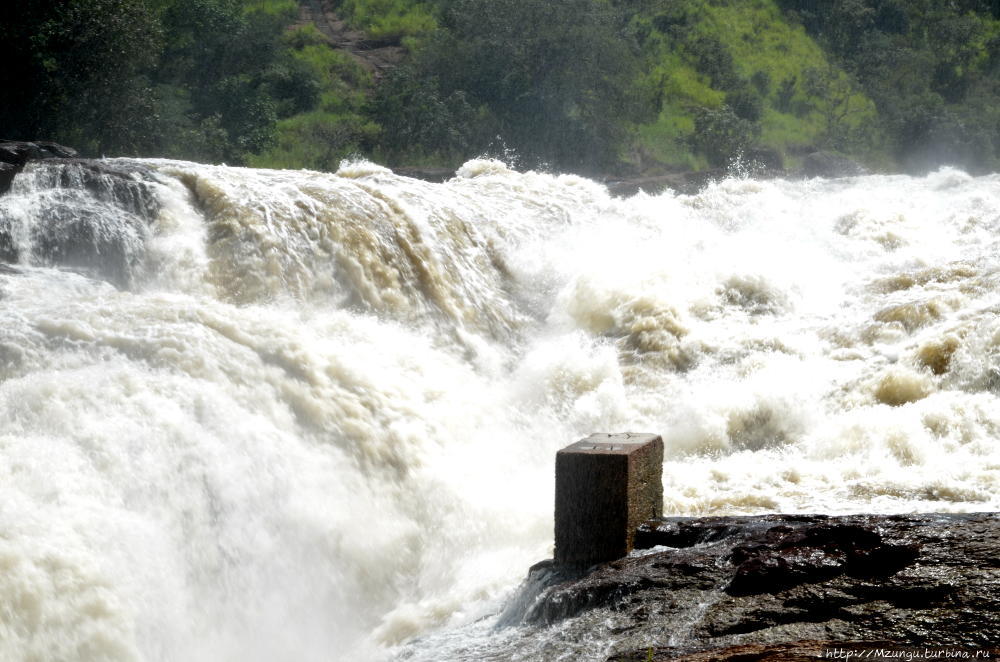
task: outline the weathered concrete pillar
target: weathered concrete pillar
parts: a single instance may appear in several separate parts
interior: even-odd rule
[[[555,561],[560,564],[588,565],[624,557],[631,551],[636,528],[646,520],[662,515],[662,484],[663,442],[659,435],[635,433],[594,434],[559,451],[556,458]]]

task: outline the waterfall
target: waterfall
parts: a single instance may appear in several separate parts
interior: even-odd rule
[[[997,510],[1000,500],[1000,180],[945,169],[922,178],[883,176],[789,182],[729,179],[696,194],[614,198],[597,182],[574,176],[514,171],[495,161],[473,160],[443,185],[407,179],[369,162],[345,163],[337,173],[256,170],[161,160],[31,162],[0,202],[0,660],[168,662],[487,659],[482,652],[524,634],[495,628],[497,616],[531,564],[551,555],[554,452],[592,431],[638,430],[659,433],[665,441],[664,512],[680,515],[771,512],[884,512]],[[521,659],[547,659],[534,644],[521,649]],[[597,647],[573,658],[603,660]]]

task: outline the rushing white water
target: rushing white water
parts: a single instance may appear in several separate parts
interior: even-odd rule
[[[369,163],[347,164],[336,174],[252,170],[163,161],[110,161],[108,175],[39,162],[20,175],[0,211],[0,323],[0,660],[291,661],[380,659],[477,660],[519,633],[491,625],[530,564],[550,555],[554,452],[591,431],[658,431],[666,440],[665,511],[676,515],[770,511],[877,512],[995,510],[1000,504],[1000,179],[944,170],[924,178],[886,177],[790,182],[724,181],[695,196],[611,198],[601,185],[576,177],[514,172],[495,162],[472,161],[449,183],[433,184],[402,178]],[[554,659],[551,644],[521,646],[520,659]],[[575,659],[603,659],[601,647],[563,647]]]

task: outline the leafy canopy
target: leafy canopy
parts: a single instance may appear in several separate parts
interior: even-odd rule
[[[391,152],[404,151],[410,145],[430,152],[443,147],[452,151],[483,152],[499,140],[519,154],[529,166],[544,163],[579,170],[604,166],[616,160],[631,127],[646,108],[632,93],[638,65],[634,47],[624,36],[622,16],[608,3],[596,0],[447,0],[442,6],[440,28],[415,55],[411,70],[393,78],[373,105],[377,118],[387,129],[385,141]],[[426,124],[437,127],[426,136],[419,127]]]

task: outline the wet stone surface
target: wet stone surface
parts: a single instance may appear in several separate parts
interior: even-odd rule
[[[649,641],[656,631],[663,640],[651,647],[658,661],[698,652],[751,644],[776,645],[799,641],[897,642],[912,645],[988,646],[1000,641],[1000,516],[993,514],[932,514],[880,516],[773,515],[744,517],[662,518],[642,524],[635,538],[636,551],[631,557],[591,567],[588,572],[568,575],[552,565],[535,567],[552,575],[552,583],[524,612],[522,623],[545,626],[573,619],[587,619],[591,613],[612,614],[622,642]],[[649,651],[621,649],[611,659],[647,659]],[[773,659],[767,656],[745,657],[735,655],[692,659]],[[776,653],[764,645],[760,655]]]
[[[141,271],[147,237],[161,207],[153,187],[157,177],[153,171],[140,163],[77,159],[50,158],[43,161],[27,163],[0,209],[0,261],[45,266],[56,266],[80,271],[106,280],[120,287],[128,287]]]

